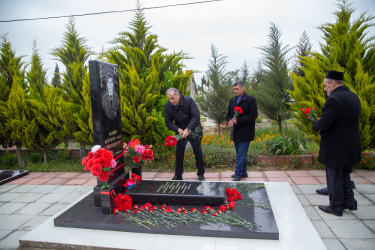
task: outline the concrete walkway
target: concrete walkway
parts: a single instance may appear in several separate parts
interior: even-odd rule
[[[248,172],[249,177],[241,181],[262,182],[288,182],[291,186],[309,218],[328,249],[375,249],[375,172],[359,170],[352,174],[352,178],[356,185],[355,196],[358,202],[358,211],[345,210],[343,216],[339,217],[321,212],[317,205],[328,205],[328,197],[316,194],[315,190],[325,185],[325,171],[319,170],[308,171],[302,170],[300,171],[264,171]],[[33,173],[0,186],[0,249],[17,249],[19,245],[19,238],[80,197],[91,190],[96,183],[96,179],[89,173],[78,173],[74,172],[60,173]],[[207,181],[231,181],[230,175],[234,172],[207,172],[205,176]],[[173,173],[161,172],[143,172],[143,179],[154,179],[167,180],[173,178]],[[184,180],[197,180],[196,173],[188,172],[183,175]]]

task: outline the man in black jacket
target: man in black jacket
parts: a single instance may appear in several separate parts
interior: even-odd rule
[[[359,118],[361,106],[358,96],[343,85],[344,72],[328,71],[324,83],[324,89],[327,93],[328,97],[322,109],[322,115],[320,119],[313,122],[313,129],[320,132],[321,138],[318,161],[326,166],[326,175],[330,206],[318,206],[322,211],[339,216],[343,215],[343,209],[347,208],[353,210],[357,210],[357,202],[354,197],[350,180],[350,175],[353,165],[359,163],[361,156],[361,152],[359,128]]]
[[[203,133],[200,130],[199,136],[195,136],[189,135],[191,131],[194,131],[197,127],[201,125],[200,120],[200,113],[197,105],[191,97],[180,95],[177,89],[173,88],[167,89],[167,96],[169,101],[165,104],[165,123],[168,128],[181,135],[181,139],[177,141],[176,150],[176,162],[175,175],[172,180],[182,180],[183,168],[183,163],[185,148],[188,141],[192,145],[198,171],[197,173],[199,180],[204,181],[204,172],[203,155],[201,146],[201,142]]]
[[[245,89],[244,83],[241,81],[235,81],[233,84],[233,91],[236,96],[232,98],[229,102],[228,110],[226,118],[227,123],[229,127],[233,127],[233,139],[236,151],[236,170],[234,175],[232,175],[233,181],[239,181],[243,177],[247,177],[247,154],[250,142],[254,140],[255,132],[255,121],[258,116],[257,104],[256,99],[252,96],[246,94]],[[243,113],[240,113],[236,118],[234,109],[236,106],[240,107]]]

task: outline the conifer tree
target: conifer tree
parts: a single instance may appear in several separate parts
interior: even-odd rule
[[[292,90],[292,85],[291,80],[288,74],[287,62],[288,62],[287,54],[290,50],[287,46],[283,47],[281,41],[281,32],[275,24],[271,23],[270,32],[268,36],[268,45],[260,47],[263,56],[261,60],[262,66],[265,67],[264,73],[261,84],[258,85],[256,95],[257,100],[260,110],[264,112],[269,118],[277,122],[279,127],[279,131],[282,132],[282,122],[290,116],[288,104],[290,101],[290,94],[285,90]]]
[[[36,127],[37,127],[35,120],[31,111],[28,105],[25,90],[22,88],[24,79],[21,77],[14,77],[12,87],[10,92],[9,97],[5,104],[1,101],[1,112],[6,121],[5,128],[10,132],[9,136],[12,141],[16,146],[17,152],[17,158],[20,168],[24,168],[24,164],[21,153],[21,147],[25,142],[25,131],[32,130],[37,133]]]
[[[29,90],[30,95],[31,94],[32,98],[38,97],[43,98],[43,89],[44,87],[47,83],[46,75],[46,71],[47,70],[43,69],[43,64],[39,54],[39,50],[38,50],[36,41],[34,40],[33,42],[33,46],[32,51],[33,51],[30,64],[31,65],[30,69],[26,74],[26,79],[28,84]]]
[[[58,64],[56,63],[54,74],[53,78],[52,79],[51,84],[52,86],[61,88],[61,76],[59,70]]]
[[[23,78],[24,72],[23,66],[24,64],[22,61],[23,56],[16,56],[15,52],[12,48],[11,44],[6,34],[2,34],[0,38],[1,39],[0,48],[0,102],[3,102],[2,108],[7,109],[5,102],[7,102],[14,80],[14,78],[19,77]],[[6,116],[0,115],[0,144],[5,146],[11,146],[13,143],[10,136],[10,127],[6,125],[10,122],[6,119]]]
[[[88,113],[86,106],[92,104],[84,103],[90,100],[87,96],[83,96],[83,94],[89,95],[89,92],[83,90],[84,82],[88,80],[87,66],[85,64],[89,56],[94,53],[85,45],[86,39],[79,36],[79,35],[75,27],[75,22],[74,18],[70,18],[66,27],[67,29],[63,38],[61,47],[53,49],[51,54],[65,66],[65,71],[62,75],[63,79],[61,86],[64,92],[64,96],[66,108],[70,115],[64,122],[68,124],[72,124],[72,120],[75,124],[75,128],[71,133],[72,140],[73,139],[80,144],[80,149],[81,157],[84,157],[84,153],[85,145],[92,143],[92,127],[81,126],[83,122],[89,125],[91,114],[91,108]],[[89,135],[89,136],[83,138],[82,134]]]
[[[344,84],[357,94],[361,102],[360,125],[361,147],[364,150],[375,147],[375,111],[375,63],[375,48],[374,43],[375,39],[374,35],[368,36],[368,29],[375,25],[373,21],[375,17],[366,15],[366,13],[361,14],[357,19],[352,20],[352,15],[355,11],[346,0],[343,0],[338,3],[339,10],[335,12],[336,22],[323,24],[319,28],[323,33],[324,40],[321,44],[321,53],[313,53],[311,57],[303,57],[305,78],[292,73],[294,90],[289,92],[296,103],[290,103],[293,110],[293,115],[299,120],[296,124],[300,129],[305,131],[312,137],[315,142],[320,143],[320,135],[312,131],[311,121],[306,119],[300,109],[309,107],[314,108],[319,116],[326,99],[326,94],[323,90],[323,83],[327,70],[336,70],[345,72],[344,77]]]
[[[231,82],[226,71],[225,67],[227,63],[225,56],[219,53],[218,49],[211,43],[211,57],[206,74],[208,79],[208,88],[203,91],[203,96],[196,98],[201,110],[206,116],[215,121],[219,132],[219,137],[221,133],[220,126],[225,120],[228,108],[228,104],[231,97]]]
[[[181,94],[185,94],[190,74],[182,72],[182,60],[188,58],[185,54],[181,52],[169,54],[166,53],[167,50],[158,45],[157,35],[151,34],[149,25],[138,2],[138,9],[135,14],[135,18],[131,21],[129,31],[120,32],[118,37],[111,42],[117,46],[108,51],[106,58],[109,62],[119,65],[119,70],[121,105],[122,132],[125,142],[131,138],[138,138],[146,143],[155,143],[155,135],[156,127],[165,127],[162,112],[164,112],[164,102],[166,102],[165,94],[168,87],[175,87],[179,90]],[[166,81],[166,78],[172,81]]]
[[[305,75],[302,69],[306,67],[305,66],[302,60],[302,57],[308,57],[311,53],[312,45],[308,36],[306,32],[304,30],[299,40],[299,42],[296,48],[297,50],[295,66],[294,65],[293,72],[298,76],[302,76],[304,77]]]

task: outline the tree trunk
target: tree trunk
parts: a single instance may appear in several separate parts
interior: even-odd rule
[[[24,169],[24,165],[25,167],[21,152],[21,145],[18,145],[17,143],[16,148],[17,158],[18,164],[20,169]]]
[[[282,133],[282,120],[279,120],[278,122],[279,128],[279,132]]]
[[[220,138],[221,134],[221,128],[220,123],[217,123],[218,127],[218,135]]]
[[[80,143],[80,151],[81,161],[85,156],[85,144],[84,143]]]
[[[44,164],[47,164],[47,153],[45,149],[43,152],[44,162]]]

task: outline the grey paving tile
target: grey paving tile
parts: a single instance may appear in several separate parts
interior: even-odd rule
[[[352,211],[353,214],[358,218],[364,220],[370,219],[371,220],[375,219],[375,206],[373,205],[369,205],[371,206],[358,206],[358,210]]]
[[[65,208],[68,204],[54,204],[39,214],[42,215],[46,215],[50,216],[54,215],[58,212]]]
[[[16,198],[11,201],[14,202],[19,202],[28,203],[33,202],[40,198],[40,197],[44,195],[45,194],[37,193],[25,193],[23,194],[22,194]]]
[[[19,230],[27,230],[29,231],[33,229],[41,224],[49,218],[51,217],[49,216],[43,215],[39,215],[34,217],[33,218],[24,224],[20,227],[19,226]]]
[[[329,200],[328,196],[326,196],[315,194],[307,194],[305,196],[311,204],[312,205],[327,205],[329,204]]]
[[[323,185],[298,185],[299,188],[303,194],[317,194],[316,191],[318,189],[320,189],[324,187]]]
[[[309,201],[308,201],[304,195],[300,194],[301,195],[296,195],[296,196],[301,204],[301,205],[306,206],[311,205]]]
[[[318,220],[322,220],[322,219],[316,211],[313,206],[303,206],[304,209],[308,217],[311,221]]]
[[[312,221],[312,223],[317,231],[319,235],[322,239],[336,239],[335,235],[332,232],[329,228],[324,221],[320,220],[316,221]]]
[[[4,238],[6,236],[14,230],[6,229],[1,229],[0,232],[0,240]]]
[[[48,193],[55,189],[59,187],[59,185],[38,185],[37,187],[29,191],[31,193],[44,193],[42,194]]]
[[[67,203],[69,204],[77,200],[83,196],[83,194],[69,194],[65,196],[61,199],[56,202],[58,203]]]
[[[299,189],[298,185],[291,185],[291,189],[292,188],[294,193],[297,194],[302,194],[301,190]]]
[[[375,203],[375,194],[362,194],[373,203]]]
[[[366,197],[362,194],[360,193],[356,193],[355,192],[354,197],[357,201],[358,205],[371,205],[374,203],[372,202]]]
[[[331,230],[340,240],[343,239],[373,239],[375,238],[375,234],[364,225],[361,221],[357,220],[352,220],[346,219],[348,220],[326,220],[325,222]]]
[[[93,191],[93,187],[91,186],[78,186],[74,191],[75,194],[85,194],[91,191]]]
[[[363,222],[374,234],[375,232],[375,220],[363,220]]]
[[[47,194],[43,194],[39,199],[34,202],[38,203],[55,203],[62,199],[66,196],[66,194],[56,193],[49,193]]]
[[[0,224],[0,229],[16,229],[34,217],[33,215],[10,215],[3,218]]]
[[[323,242],[328,250],[346,250],[339,240],[335,239],[322,239]]]
[[[371,184],[356,184],[356,190],[361,193],[370,193],[375,194],[375,185]]]
[[[75,191],[79,186],[73,185],[67,185],[63,186],[60,186],[57,188],[51,191],[50,193],[57,194],[57,193],[60,194],[69,194]]]
[[[22,208],[27,204],[25,203],[10,202],[5,204],[0,207],[0,214],[5,214],[9,215],[12,214]]]
[[[14,232],[10,234],[6,237],[0,241],[0,245],[2,249],[17,249],[19,246],[19,239],[27,233],[30,231],[14,231]]]
[[[48,203],[31,203],[22,208],[23,209],[18,210],[16,214],[31,215],[37,215],[39,214],[46,209],[52,205]]]
[[[25,193],[30,191],[31,190],[36,188],[37,187],[39,186],[37,185],[19,185],[19,186],[12,189],[11,192],[16,192]]]
[[[0,193],[6,192],[17,187],[18,186],[20,185],[5,184],[7,185],[1,185],[0,188]]]
[[[370,250],[371,249],[375,249],[375,239],[341,239],[342,244],[347,248],[345,249],[351,250],[366,249]]]
[[[23,193],[17,193],[8,192],[0,194],[0,201],[3,202],[8,202],[16,198],[22,194]]]

